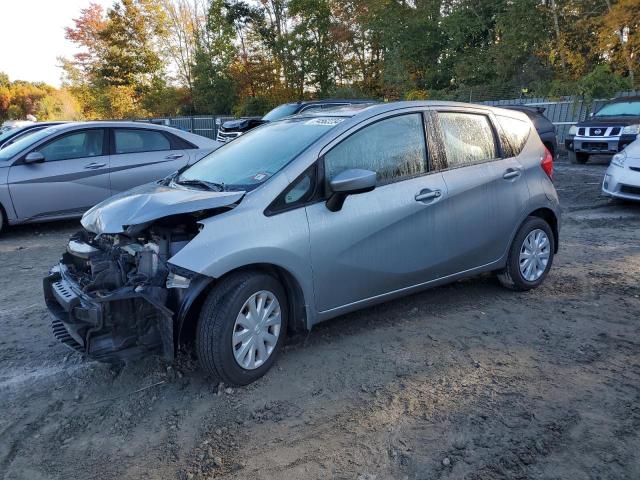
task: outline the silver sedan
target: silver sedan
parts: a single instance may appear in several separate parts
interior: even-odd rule
[[[628,200],[633,200],[640,201],[640,140],[637,140],[630,144],[621,152],[613,156],[611,163],[605,175],[602,187],[602,192],[606,196]]]
[[[44,129],[17,141],[0,152],[0,230],[8,224],[45,221],[77,217],[96,204],[117,193],[148,182],[158,180],[187,165],[194,163],[220,146],[219,142],[173,128],[136,122],[84,122],[59,125]]]

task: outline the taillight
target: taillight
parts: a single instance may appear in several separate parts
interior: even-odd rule
[[[545,153],[543,157],[541,162],[541,166],[544,171],[551,181],[553,178],[553,156],[545,146]]]

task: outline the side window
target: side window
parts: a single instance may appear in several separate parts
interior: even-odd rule
[[[478,114],[451,112],[439,112],[437,115],[449,169],[453,168],[488,161],[498,157],[493,130],[487,116]]]
[[[315,164],[308,169],[299,177],[287,187],[266,210],[265,213],[267,216],[276,214],[280,212],[289,210],[303,205],[314,197],[317,174],[316,176],[317,167]]]
[[[100,156],[103,154],[104,129],[92,129],[66,135],[52,141],[38,149],[44,156],[46,161],[53,161]]]
[[[378,184],[384,184],[423,174],[427,171],[427,154],[422,114],[417,113],[393,117],[377,122],[362,129],[353,134],[330,151],[324,156],[326,177],[327,182],[344,170],[353,169],[363,169],[377,172]]]
[[[496,116],[501,128],[505,153],[506,157],[511,157],[519,155],[528,140],[531,130],[531,126],[529,122],[510,117],[499,115]]]
[[[114,129],[115,149],[115,154],[121,154],[145,152],[171,150],[170,140],[162,133],[154,130],[132,129]]]

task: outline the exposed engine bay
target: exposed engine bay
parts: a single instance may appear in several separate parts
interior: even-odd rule
[[[136,357],[151,351],[159,351],[170,360],[175,352],[174,331],[175,313],[182,303],[194,274],[170,268],[167,261],[185,246],[198,234],[199,226],[194,215],[181,215],[158,221],[133,236],[125,234],[96,234],[83,230],[72,236],[59,264],[44,281],[45,297],[48,306],[54,315],[54,333],[60,341],[94,358],[106,360]]]

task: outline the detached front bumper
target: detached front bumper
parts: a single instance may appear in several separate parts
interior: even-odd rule
[[[618,153],[631,143],[636,140],[637,135],[623,135],[612,137],[582,137],[578,136],[572,137],[567,137],[565,141],[566,150],[578,153],[599,154],[605,155]]]
[[[52,269],[50,273],[43,281],[45,301],[52,316],[52,324],[53,332],[57,339],[67,346],[85,354],[91,358],[103,361],[121,361],[140,357],[151,352],[160,353],[170,361],[174,357],[173,320],[173,312],[164,305],[167,291],[158,287],[147,287],[143,288],[125,287],[103,296],[84,293],[70,276],[65,265],[61,263]]]

